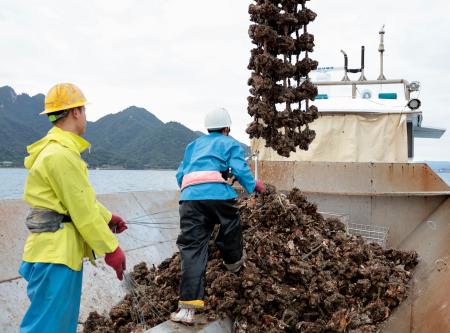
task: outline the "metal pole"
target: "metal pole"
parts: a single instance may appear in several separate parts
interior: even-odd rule
[[[365,81],[367,80],[364,74],[365,62],[365,48],[363,45],[361,48],[361,75],[358,81]]]
[[[346,53],[344,52],[346,51],[341,50],[341,52],[344,56],[344,69],[345,73],[343,78],[342,81],[350,81],[349,77],[348,76],[348,58]]]
[[[380,74],[378,78],[378,80],[386,80],[386,78],[383,73],[384,71],[383,55],[385,50],[384,45],[384,36],[385,32],[384,29],[385,25],[384,24],[379,32],[380,36],[379,53],[380,51]]]
[[[255,168],[254,167],[255,173],[255,179],[258,180],[259,178],[259,157],[258,159],[259,151],[257,150],[249,156],[245,158],[246,161],[250,159],[255,161],[254,162]]]
[[[254,155],[255,155],[255,179],[258,180],[259,178],[259,151],[257,150]]]

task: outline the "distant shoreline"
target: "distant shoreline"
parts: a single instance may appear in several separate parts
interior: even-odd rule
[[[173,169],[155,168],[135,169],[129,169],[121,168],[117,167],[119,168],[88,168],[88,170],[93,171],[91,170],[111,171],[157,171],[175,171],[178,169]],[[8,167],[0,166],[0,169],[27,169],[24,167],[15,167],[17,166]]]
[[[178,169],[164,168],[146,168],[140,169],[130,168],[130,169],[119,167],[115,168],[115,167],[96,167],[92,168],[88,168],[88,170],[92,170],[113,171],[144,171],[148,170],[153,171],[175,171]],[[434,169],[430,167],[431,169],[437,173],[444,174],[450,174],[450,169],[446,168],[440,169]],[[26,169],[25,167],[11,166],[1,166],[0,164],[0,169]],[[427,163],[425,162],[416,162],[419,163]]]
[[[119,171],[124,170],[131,171],[136,170],[143,171],[147,170],[158,171],[174,171],[177,169],[165,168],[132,168],[114,167],[88,167],[89,170],[114,170]]]

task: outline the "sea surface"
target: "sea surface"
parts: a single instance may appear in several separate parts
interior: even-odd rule
[[[158,190],[173,190],[178,188],[175,176],[176,171],[172,170],[89,170],[89,178],[97,194],[137,191]],[[0,168],[0,199],[10,199],[21,198],[23,193],[27,173],[27,169],[15,168]]]
[[[450,173],[438,173],[439,176],[450,185]]]
[[[97,194],[137,191],[158,190],[173,190],[178,188],[175,177],[176,171],[172,170],[89,170],[89,178]],[[0,168],[0,199],[14,199],[22,197],[25,182],[27,174],[27,170],[18,168]],[[440,177],[450,185],[450,173],[439,173]]]

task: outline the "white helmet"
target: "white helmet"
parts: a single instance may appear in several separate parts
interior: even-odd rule
[[[205,117],[205,125],[206,129],[214,130],[215,129],[219,129],[229,127],[232,125],[231,118],[228,112],[225,108],[217,108],[207,113]]]

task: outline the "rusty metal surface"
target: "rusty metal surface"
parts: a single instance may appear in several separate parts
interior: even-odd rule
[[[18,277],[18,264],[20,260],[23,248],[23,244],[28,234],[24,221],[27,214],[28,207],[22,200],[0,200],[0,261],[1,265],[0,274],[0,282],[7,280],[13,279]]]
[[[100,195],[99,200],[112,211],[128,219],[144,216],[142,220],[148,223],[156,222],[154,226],[146,227],[135,225],[131,225],[125,233],[118,235],[119,241],[127,256],[127,266],[130,270],[135,264],[144,261],[150,264],[157,264],[177,251],[175,241],[179,231],[178,226],[178,191],[152,191],[150,192],[135,192]],[[24,242],[28,232],[24,226],[24,222],[28,207],[20,200],[0,200],[0,207],[0,308],[0,332],[16,332],[21,319],[28,305],[28,300],[26,294],[26,284],[17,272],[21,259]],[[111,268],[105,265],[103,259],[98,259],[96,268],[86,261],[84,265],[83,288],[80,316],[80,321],[84,321],[90,311],[106,312],[126,294],[125,285],[116,279],[115,274]],[[159,228],[160,222],[170,223],[170,228]],[[166,213],[160,214],[154,214],[162,211]]]
[[[400,306],[392,315],[384,327],[383,332],[402,333],[450,332],[450,214],[450,199],[447,199],[435,212],[428,217],[417,228],[399,247],[406,250],[414,249],[420,254],[420,262],[415,271],[409,299]]]
[[[26,293],[26,283],[24,279],[18,279],[8,282],[0,283],[0,331],[3,333],[19,332],[18,326],[21,318],[27,307],[29,302]]]
[[[259,161],[259,170],[261,179],[276,186],[281,189],[289,189],[296,186],[309,193],[329,193],[351,195],[385,195],[390,194],[395,195],[399,194],[406,195],[450,195],[450,188],[433,170],[423,163],[354,163],[332,162],[291,162],[269,161]]]
[[[309,200],[317,204],[320,211],[348,216],[349,222],[354,223],[389,227],[387,247],[397,247],[401,242],[405,238],[444,201],[446,197],[398,197],[386,196],[382,197],[362,196],[351,196],[328,194],[312,194],[306,193]]]
[[[443,192],[450,194],[450,188],[427,164],[421,163],[372,163],[371,168],[372,172],[371,177],[373,181],[372,188],[372,192],[378,193],[400,192],[411,193],[420,192],[424,193]]]

